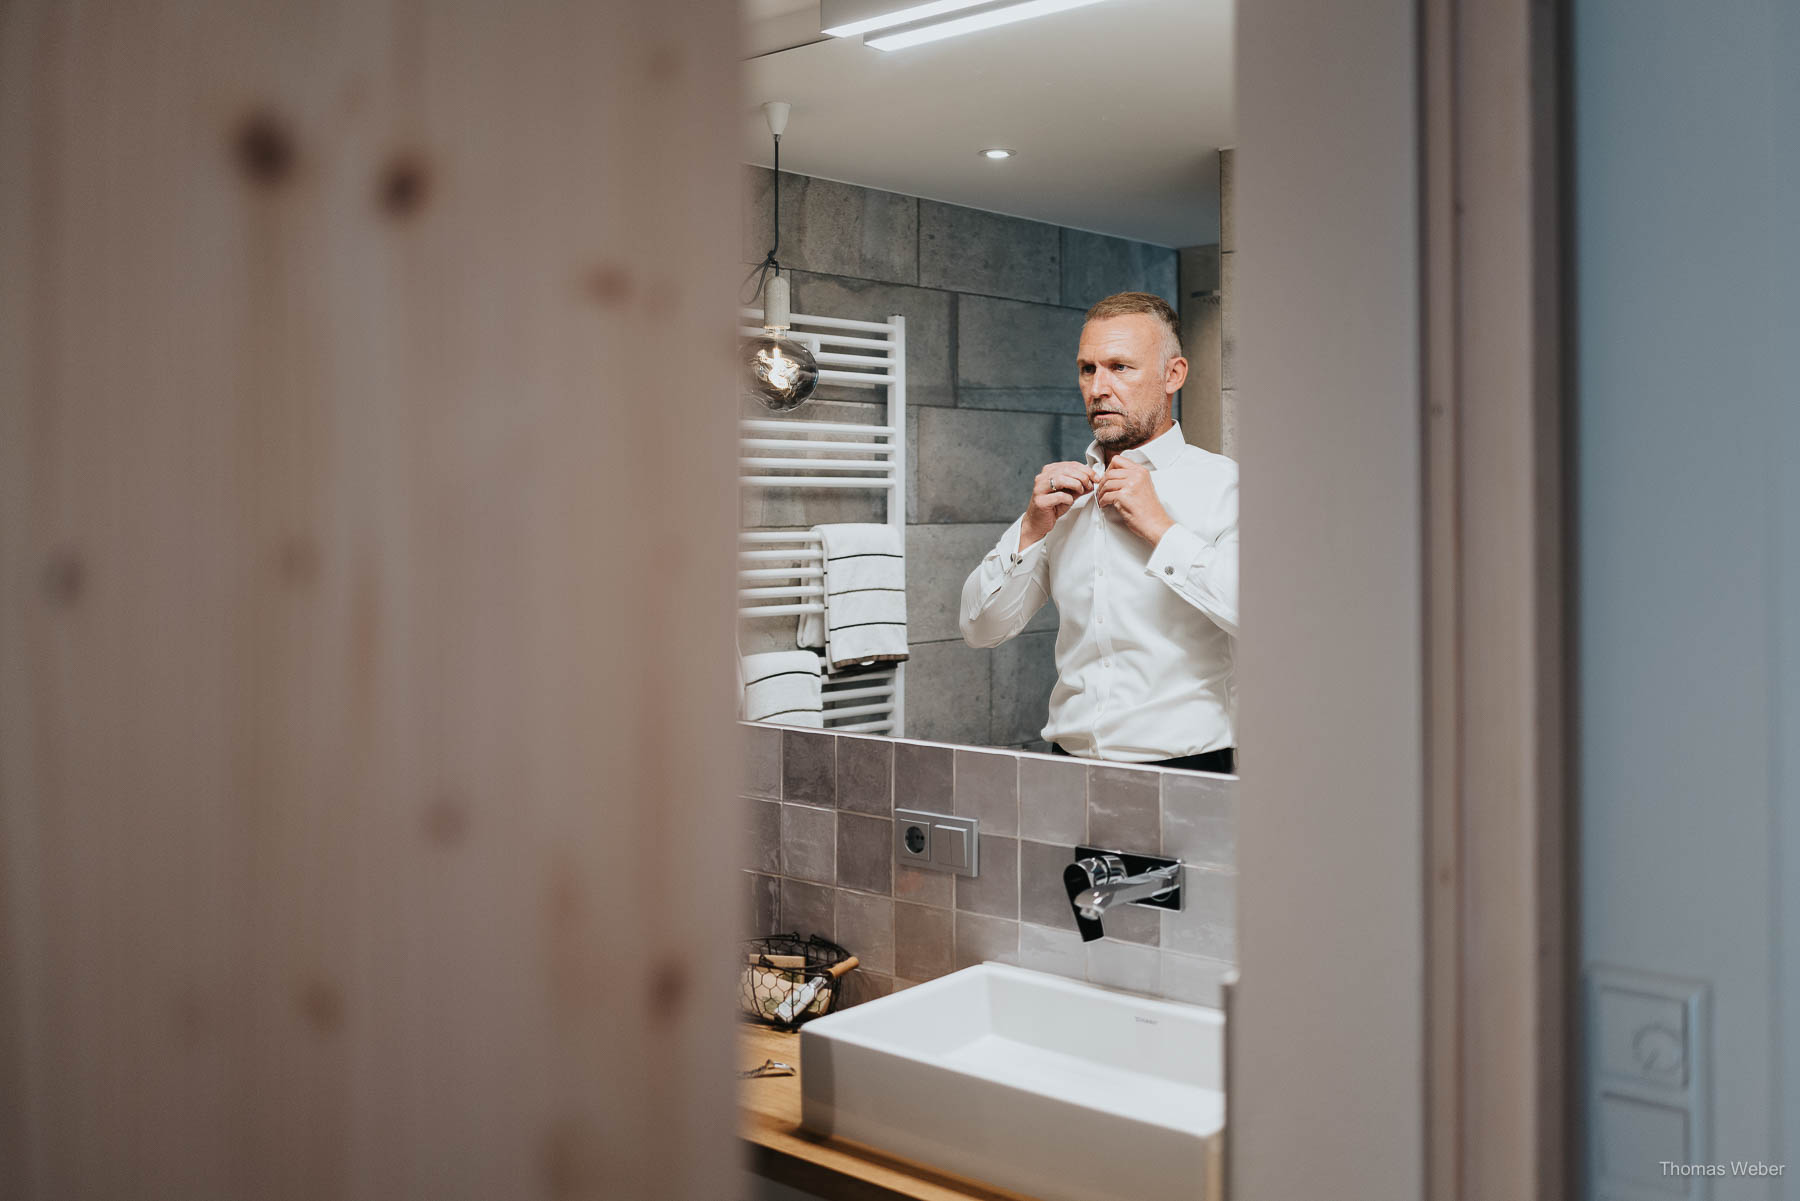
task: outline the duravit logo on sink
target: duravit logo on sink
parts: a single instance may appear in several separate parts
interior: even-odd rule
[[[1140,1024],[1155,1025],[1159,1024],[1156,1019],[1151,1018],[1140,1015],[1134,1015],[1134,1021]]]

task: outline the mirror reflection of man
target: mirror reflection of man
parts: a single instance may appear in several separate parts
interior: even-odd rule
[[[1235,770],[1234,642],[1238,626],[1238,469],[1235,461],[1188,444],[1172,415],[1172,399],[1187,377],[1176,314],[1163,299],[1146,293],[1122,293],[1102,300],[1088,311],[1076,355],[1081,391],[1094,437],[1082,462],[1051,462],[1037,474],[1027,507],[967,579],[962,595],[959,625],[967,643],[994,647],[1020,632],[1046,600],[1054,601],[1060,618],[1055,654],[1057,673],[1043,736],[1058,754],[1228,773]]]

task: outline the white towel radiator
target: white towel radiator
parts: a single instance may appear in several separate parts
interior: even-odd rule
[[[885,323],[795,314],[786,336],[809,347],[820,366],[820,382],[885,392],[884,423],[877,425],[807,420],[803,417],[744,419],[740,425],[740,482],[743,488],[880,491],[885,496],[887,519],[905,544],[906,494],[905,386],[905,318],[894,314]],[[824,612],[824,559],[820,540],[807,529],[741,531],[738,574],[740,620],[790,619]],[[823,676],[823,722],[827,729],[903,736],[905,662]],[[749,323],[761,322],[762,310],[746,307],[740,315]],[[740,332],[748,336],[761,331],[752,323]]]

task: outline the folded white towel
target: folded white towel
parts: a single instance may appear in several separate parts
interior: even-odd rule
[[[876,662],[890,662],[908,659],[905,593],[904,552],[901,531],[887,524],[827,524],[813,527],[823,544],[825,581],[824,616],[806,615],[801,618],[796,640],[800,646],[824,646],[827,671]]]
[[[742,657],[740,665],[744,689],[743,719],[751,721],[768,721],[786,725],[820,727],[823,723],[819,656],[810,651],[756,653]]]

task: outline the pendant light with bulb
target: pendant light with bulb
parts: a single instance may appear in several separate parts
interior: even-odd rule
[[[790,113],[790,104],[773,100],[762,107],[774,141],[773,243],[753,275],[758,278],[758,290],[764,293],[763,331],[744,340],[742,347],[744,393],[773,411],[789,411],[808,401],[818,385],[819,368],[811,350],[787,335],[791,325],[790,292],[776,256],[779,246],[780,142]]]

